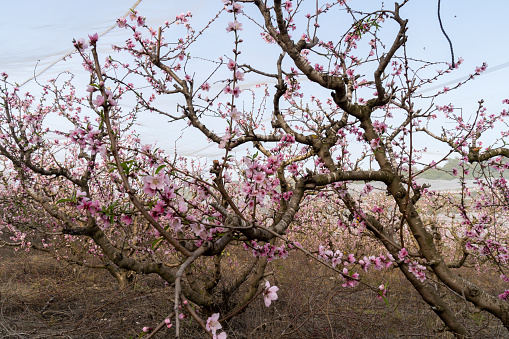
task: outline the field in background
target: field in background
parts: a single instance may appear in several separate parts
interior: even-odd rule
[[[0,338],[140,338],[142,326],[156,327],[172,309],[172,288],[154,276],[138,277],[129,289],[119,290],[114,279],[105,271],[81,268],[57,261],[40,252],[16,253],[10,248],[0,248]],[[245,312],[222,325],[231,338],[453,338],[452,334],[440,332],[440,322],[398,271],[394,270],[369,273],[366,280],[374,285],[382,281],[389,283],[388,306],[362,285],[355,288],[342,288],[343,281],[332,272],[313,263],[298,253],[290,254],[299,257],[294,260],[277,260],[269,264],[267,271],[273,273],[269,279],[280,287],[279,298],[267,309],[260,297],[251,304]],[[469,320],[466,326],[472,330],[476,338],[509,338],[509,334],[497,319],[470,306],[465,308],[460,296],[446,298],[456,311]],[[502,287],[491,284],[501,280],[486,273],[480,275],[473,269],[465,268],[462,273],[494,293],[502,291]],[[184,322],[184,338],[204,338],[204,333],[188,317]],[[165,328],[154,337],[159,338],[169,338],[174,332]]]

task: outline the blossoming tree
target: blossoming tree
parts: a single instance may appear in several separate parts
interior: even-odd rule
[[[3,209],[3,229],[14,234],[10,244],[36,245],[65,260],[107,269],[124,285],[130,273],[156,274],[172,285],[174,308],[162,326],[174,326],[178,338],[183,314],[194,317],[210,337],[224,338],[219,311],[234,315],[261,293],[268,308],[277,297],[277,286],[271,286],[264,274],[269,261],[288,257],[288,250],[301,250],[342,277],[344,288],[363,283],[362,271],[398,268],[451,332],[468,336],[468,330],[436,290],[435,281],[478,308],[488,311],[509,327],[508,289],[494,296],[458,274],[456,269],[469,262],[489,262],[506,282],[508,251],[506,237],[508,190],[502,174],[508,165],[502,161],[509,153],[500,140],[487,147],[480,146],[484,133],[499,126],[507,112],[489,114],[482,101],[470,120],[455,114],[452,105],[440,107],[433,100],[453,89],[445,89],[425,99],[415,91],[459,67],[461,59],[430,76],[428,70],[438,64],[414,59],[406,53],[408,21],[401,17],[400,10],[408,1],[366,12],[356,11],[342,0],[321,4],[291,1],[238,0],[220,4],[217,15],[197,31],[191,23],[192,13],[182,14],[158,28],[147,27],[144,17],[134,10],[128,19],[120,18],[117,26],[132,33],[132,38],[112,48],[119,54],[99,55],[97,34],[76,40],[74,44],[90,77],[89,83],[76,83],[64,73],[44,86],[41,97],[21,93],[3,73],[0,150],[3,159],[4,207],[22,199],[32,210]],[[169,155],[152,145],[143,145],[132,126],[149,114],[160,114],[169,120],[168,132],[183,122],[203,135],[224,154],[210,163]],[[421,163],[426,137],[441,142],[462,158],[460,164],[477,163],[477,189],[467,188],[461,167],[454,173],[462,183],[461,194],[446,196],[415,182],[417,174],[437,165]],[[226,15],[230,18],[221,39],[229,38],[230,48],[218,52],[205,37]],[[346,250],[345,236],[355,239],[368,234],[372,246],[354,253]],[[232,279],[224,253],[236,248],[248,250],[249,257],[238,256]],[[350,21],[341,34],[321,28],[340,19]],[[39,218],[43,212],[52,217],[49,222],[31,222],[31,228],[19,222],[21,216]],[[52,118],[65,119],[72,128],[56,131],[46,122]],[[434,119],[454,121],[455,128],[441,131],[432,127]],[[79,251],[67,253],[57,243],[79,243]],[[374,294],[386,299],[386,285],[370,286]],[[252,45],[265,47],[267,57],[253,56]],[[43,245],[26,242],[34,229]],[[444,206],[448,208],[441,217],[431,212]],[[218,290],[229,298],[230,305],[217,297]],[[176,108],[163,101],[168,97],[175,98]],[[394,33],[386,42],[385,26]],[[310,235],[305,241],[298,236],[303,230]],[[362,183],[361,192],[352,189],[354,183]],[[470,78],[486,70],[483,64]],[[202,307],[198,314],[191,304]],[[242,156],[232,155],[238,149]]]

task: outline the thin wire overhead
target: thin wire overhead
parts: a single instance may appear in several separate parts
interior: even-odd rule
[[[24,86],[26,84],[41,75],[52,67],[59,62],[63,60],[73,54],[76,53],[76,48],[71,48],[73,49],[69,49],[67,53],[62,57],[52,63],[41,71],[25,81],[18,87],[20,87]],[[137,0],[137,2],[131,7],[129,11],[128,10],[124,16],[123,14],[123,18],[126,18],[131,12],[131,10],[133,10],[140,4],[142,0]],[[101,37],[108,33],[118,25],[115,23],[105,31],[98,35]]]

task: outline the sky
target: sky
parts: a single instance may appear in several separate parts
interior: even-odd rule
[[[73,50],[72,41],[96,32],[100,34],[106,31],[138,1],[132,0],[83,1],[47,0],[4,1],[1,6],[3,18],[0,22],[0,72],[9,73],[9,80],[21,84]],[[472,73],[475,67],[487,61],[488,69],[486,73],[457,92],[442,96],[437,104],[446,104],[451,102],[467,111],[475,110],[478,100],[484,99],[487,107],[495,113],[503,109],[502,99],[509,97],[509,87],[507,83],[509,72],[507,14],[509,10],[509,2],[500,0],[482,2],[470,0],[457,1],[441,0],[441,15],[444,28],[453,43],[455,58],[461,57],[465,60],[460,69],[442,79],[437,85],[441,88],[449,82],[455,83]],[[437,17],[437,1],[425,0],[412,0],[402,10],[402,18],[409,18],[408,45],[409,54],[425,60],[450,62],[451,56],[448,42],[441,31]],[[222,6],[222,0],[193,0],[187,1],[141,0],[136,8],[142,15],[146,16],[148,24],[157,27],[181,12],[191,11],[193,15],[192,23],[197,27],[201,27],[200,22],[207,22]],[[221,154],[213,147],[207,147],[206,140],[188,129],[170,133],[174,136],[168,138],[168,128],[160,117],[150,116],[137,127],[148,142],[158,141],[159,145],[171,151],[175,144],[176,137],[180,135],[179,152],[185,155],[214,157]],[[224,29],[232,17],[226,16],[216,22],[207,39],[201,41],[203,48],[218,49],[222,48],[231,49],[231,42],[224,42],[230,38]],[[102,53],[109,54],[109,46],[114,43],[121,44],[126,38],[125,31],[115,27],[100,39]],[[41,81],[53,77],[60,72],[73,67],[72,72],[83,73],[76,62],[59,62],[38,77]],[[330,21],[324,23],[320,37],[329,34],[341,34],[341,23]],[[251,57],[269,58],[271,51],[261,53],[258,45],[245,47]],[[353,0],[348,2],[354,9],[359,5],[368,7],[381,1],[369,0]],[[38,85],[33,81],[29,81],[20,90],[37,93]],[[437,145],[429,148],[429,156],[443,154],[443,147]],[[250,35],[250,22],[244,22],[245,29],[241,34]],[[431,94],[439,89],[430,86],[427,93]],[[387,2],[387,6],[392,6],[392,2]],[[249,13],[255,15],[255,10]]]

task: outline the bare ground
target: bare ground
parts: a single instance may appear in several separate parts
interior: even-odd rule
[[[103,270],[86,269],[60,262],[40,252],[14,252],[12,248],[0,248],[0,338],[138,338],[143,336],[141,329],[145,326],[155,327],[172,311],[172,289],[156,276],[138,277],[130,288],[119,290],[115,279]],[[373,284],[389,283],[388,305],[365,287],[343,288],[341,279],[323,268],[319,268],[307,258],[299,256],[296,260],[276,260],[268,269],[274,272],[270,279],[280,288],[279,297],[270,308],[266,308],[261,298],[253,302],[245,312],[225,323],[224,328],[228,334],[228,338],[441,338],[453,338],[450,333],[441,331],[441,322],[397,271],[374,272],[368,275],[368,281]],[[509,338],[509,333],[498,320],[463,303],[460,296],[447,296],[448,300],[475,338]],[[461,272],[487,288],[500,293],[502,286],[494,286],[491,282],[499,280],[486,274],[479,274],[471,268]],[[183,325],[184,338],[205,338],[203,331],[197,327],[196,323],[187,318]],[[171,337],[175,330],[163,328],[155,337],[160,338]]]

